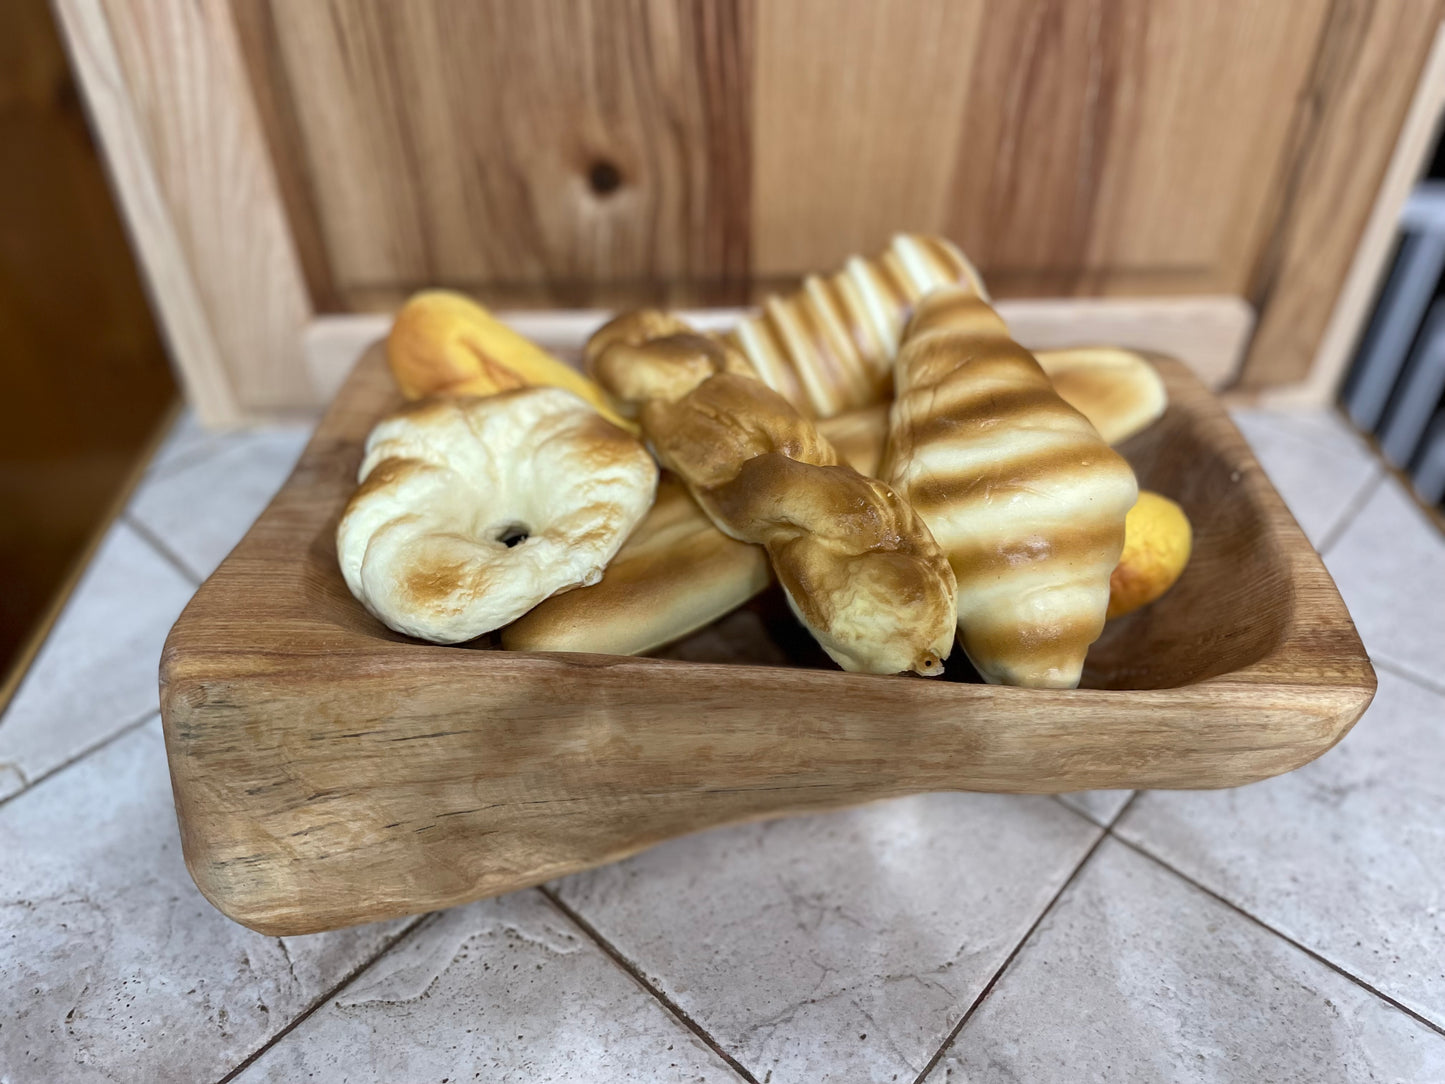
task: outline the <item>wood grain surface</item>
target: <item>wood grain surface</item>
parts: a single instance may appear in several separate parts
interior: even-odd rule
[[[971,254],[1002,297],[1240,295],[1264,317],[1241,376],[1247,387],[1298,381],[1316,353],[1393,147],[1445,0],[1017,0],[769,0],[313,0],[57,1],[76,55],[88,59],[87,92],[182,371],[210,419],[315,402],[294,338],[312,312],[366,311],[383,298],[438,284],[474,291],[498,308],[740,304],[880,246],[898,228],[946,234]]]
[[[1083,689],[1051,692],[970,684],[961,651],[942,680],[854,675],[833,669],[777,597],[766,597],[652,658],[504,652],[484,643],[451,648],[412,642],[383,628],[349,595],[335,563],[334,527],[353,486],[366,432],[400,401],[378,348],[362,359],[280,494],[178,619],[161,658],[162,711],[186,862],[202,891],[226,914],[270,935],[306,932],[448,906],[615,860],[667,838],[711,826],[933,790],[1052,791],[1118,787],[1232,787],[1295,768],[1332,747],[1362,713],[1374,693],[1374,673],[1332,581],[1217,401],[1178,363],[1159,361],[1172,403],[1163,419],[1122,447],[1145,486],[1179,500],[1196,527],[1194,557],[1179,583],[1157,603],[1110,625],[1088,661]]]

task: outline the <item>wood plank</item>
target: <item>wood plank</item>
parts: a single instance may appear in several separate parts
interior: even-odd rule
[[[1049,277],[1050,293],[1129,289],[1122,276],[1154,277],[1153,293],[1171,277],[1187,276],[1194,291],[1234,293],[1243,288],[1265,201],[1279,167],[1293,98],[1307,73],[1326,5],[1320,0],[1286,4],[1241,0],[1206,4],[1144,0],[1033,0],[989,6],[983,22],[970,87],[945,229],[995,282],[1020,273]]]
[[[434,0],[398,5],[341,0],[328,4],[270,4],[337,288],[478,282],[558,283],[688,278],[741,283],[749,269],[749,3],[719,4],[641,0],[613,6],[562,0],[520,4],[499,0],[461,5]]]
[[[1362,644],[1327,573],[1218,402],[1178,364],[1160,361],[1171,404],[1164,418],[1122,447],[1145,485],[1179,500],[1196,527],[1194,555],[1181,580],[1155,604],[1112,623],[1091,653],[1083,689],[1053,692],[968,684],[956,670],[937,680],[841,673],[816,657],[782,603],[742,610],[658,658],[531,653],[417,644],[384,629],[346,591],[331,542],[336,518],[353,489],[366,432],[400,400],[376,350],[348,382],[278,498],[192,601],[171,633],[162,660],[162,711],[186,863],[204,894],[228,915],[269,935],[305,932],[448,906],[617,859],[667,838],[711,826],[933,790],[1052,791],[1099,787],[1208,787],[1238,785],[1300,766],[1337,743],[1368,705],[1376,683]]]
[[[243,414],[213,328],[151,156],[150,142],[121,65],[102,0],[53,0],[75,76],[84,93],[91,123],[106,159],[110,178],[148,286],[150,299],[159,318],[170,357],[179,374],[188,400],[206,424],[217,426],[237,424]]]
[[[0,6],[0,139],[5,165],[0,172],[0,208],[4,208],[3,242],[0,246],[0,346],[5,388],[0,404],[0,714],[151,452],[154,437],[172,419],[178,395],[111,192],[98,159],[46,0],[11,0]]]
[[[1253,311],[1237,297],[1021,299],[999,301],[996,307],[1022,344],[1038,349],[1083,345],[1117,345],[1176,356],[1210,387],[1220,388],[1232,379],[1253,325]],[[393,319],[388,312],[316,317],[303,335],[307,365],[314,384],[328,394],[335,394],[365,348],[388,334]],[[499,311],[497,315],[522,334],[559,355],[570,358],[586,337],[613,314],[613,309],[574,310]],[[747,309],[680,309],[681,315],[700,330],[723,330],[734,325]]]
[[[224,365],[240,404],[261,409],[315,402],[299,353],[299,331],[313,313],[249,88],[229,7],[224,0],[158,0],[142,5],[103,0],[124,78],[135,105],[152,163]]]
[[[1349,362],[1359,342],[1398,237],[1400,215],[1413,188],[1428,166],[1428,159],[1440,134],[1445,108],[1445,24],[1438,28],[1415,93],[1347,275],[1334,306],[1307,377],[1300,383],[1265,389],[1255,399],[1266,405],[1289,407],[1325,405],[1335,400]]]
[[[885,5],[866,0],[787,0],[760,5],[756,24],[756,91],[754,96],[753,243],[756,274],[790,276],[839,265],[850,254],[880,251],[896,231],[936,232],[946,218],[955,148],[969,126],[964,115],[968,73],[985,5],[979,0],[897,0]]]
[[[1299,382],[1307,376],[1341,291],[1440,22],[1443,5],[1436,0],[1385,2],[1334,0],[1309,85],[1299,107],[1293,153],[1271,237],[1262,250],[1248,294],[1262,315],[1239,379],[1242,390]]]

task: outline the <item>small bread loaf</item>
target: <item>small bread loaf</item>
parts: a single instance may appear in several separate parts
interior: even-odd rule
[[[876,673],[914,672],[937,676],[952,645],[953,579],[946,560],[919,517],[887,486],[838,463],[836,451],[796,409],[756,379],[746,361],[727,345],[680,329],[680,322],[653,312],[622,316],[600,329],[586,347],[588,369],[616,401],[636,411],[646,438],[663,465],[677,473],[714,524],[730,537],[764,546],[794,612],[833,659],[844,669]]]
[[[1089,420],[1106,442],[1116,445],[1146,428],[1164,414],[1167,404],[1167,394],[1161,377],[1153,365],[1138,352],[1112,347],[1080,347],[1036,352],[1035,356],[1060,396]]]
[[[650,507],[657,479],[656,463],[637,440],[611,424],[570,392],[547,387],[522,389],[484,398],[433,398],[413,404],[379,423],[369,435],[357,490],[344,512],[335,535],[338,557],[347,586],[371,613],[395,631],[438,643],[464,642],[508,623],[554,593],[598,581],[605,566]]]
[[[1012,340],[994,309],[969,289],[951,288],[933,292],[918,305],[895,365],[896,394],[882,473],[927,522],[948,555],[957,578],[958,622],[962,646],[982,676],[991,683],[1057,688],[1077,686],[1086,652],[1103,629],[1112,573],[1124,544],[1125,518],[1138,493],[1129,464],[1109,447],[1086,418],[1061,398],[1034,357]]]

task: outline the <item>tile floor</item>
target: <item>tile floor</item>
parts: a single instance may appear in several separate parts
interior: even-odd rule
[[[183,419],[104,545],[0,725],[0,1082],[165,1081],[845,1081],[1445,1081],[1445,542],[1334,415],[1240,412],[1238,421],[1338,581],[1380,671],[1380,694],[1366,717],[1336,750],[1297,773],[1235,791],[1041,796],[931,795],[828,815],[708,832],[542,888],[415,919],[307,937],[266,939],[225,920],[194,891],[181,860],[156,709],[155,664],[168,625],[279,485],[305,438],[294,428],[216,438]]]

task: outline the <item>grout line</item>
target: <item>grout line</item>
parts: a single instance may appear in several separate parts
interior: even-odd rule
[[[1280,939],[1438,1034],[1445,1036],[1445,1029],[1331,960],[1239,906],[1133,841],[1115,834],[1110,829],[1108,836],[1181,879],[1196,889],[1225,906],[1255,925]]]
[[[0,799],[0,808],[53,777],[70,768],[119,739],[139,729],[159,716],[159,709],[147,709],[145,713],[138,718],[128,723],[33,779],[28,777],[26,785],[14,793]]]
[[[1316,549],[1322,557],[1327,553],[1353,523],[1368,502],[1376,493],[1387,476],[1387,472],[1377,463],[1371,476],[1351,498],[1347,503],[1339,518],[1325,533]]]
[[[186,580],[194,585],[199,586],[203,578],[190,569],[186,564],[155,532],[127,510],[118,518],[123,522],[146,542],[163,559],[177,570]]]
[[[1063,794],[1057,793],[1047,795],[1059,804],[1095,827],[1105,829],[1111,826],[1133,803],[1135,799],[1141,792],[1136,789],[1131,789],[1130,795],[1106,824],[1095,818],[1093,814],[1080,809],[1063,800]],[[1129,789],[1127,788],[1104,788],[1108,789]],[[1073,793],[1088,793],[1086,792],[1069,792]]]
[[[419,917],[384,944],[371,956],[357,964],[336,983],[317,997],[312,1003],[219,1080],[217,1084],[227,1084],[234,1079],[330,1000],[399,944],[405,938],[417,931],[438,913],[434,912]]]
[[[1440,695],[1445,696],[1445,684],[1438,683],[1419,674],[1400,664],[1377,657],[1371,656],[1371,662],[1374,667],[1383,670],[1429,691]]]
[[[618,966],[657,1000],[680,1022],[732,1068],[747,1084],[758,1084],[756,1077],[730,1054],[666,994],[645,978],[637,967],[628,960],[589,923],[558,896],[556,892],[544,885],[539,885],[536,890],[585,934]]]
[[[922,1084],[954,1043],[971,1018],[991,993],[1002,977],[1045,919],[1051,912],[1110,833],[1084,814],[1077,814],[1100,831],[1097,838],[1017,943],[1004,961],[989,979],[981,991],[914,1080],[913,1084]],[[1121,810],[1121,814],[1134,801],[1132,797]]]

